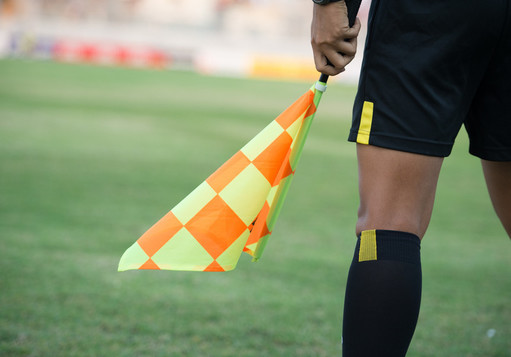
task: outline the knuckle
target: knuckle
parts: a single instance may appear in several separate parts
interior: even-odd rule
[[[354,57],[356,54],[356,48],[350,48],[350,49],[346,51],[346,55],[348,55],[350,57]]]

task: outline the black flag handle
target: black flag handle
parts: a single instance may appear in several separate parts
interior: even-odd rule
[[[344,0],[346,3],[348,14],[349,26],[351,27],[355,24],[357,14],[362,0]],[[330,75],[322,74],[321,75],[318,81],[326,84],[328,80],[329,76]],[[327,58],[327,63],[329,63],[328,59]]]
[[[323,74],[321,74],[319,80],[319,82],[326,84],[329,78],[329,75]]]

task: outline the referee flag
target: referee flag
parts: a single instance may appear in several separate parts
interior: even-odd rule
[[[326,88],[326,83],[319,81],[312,87],[249,142],[138,239],[122,256],[118,267],[119,271],[138,269],[206,271],[226,271],[234,269],[243,251],[252,255],[254,261],[259,259],[275,224],[299,160],[306,137],[322,94]]]

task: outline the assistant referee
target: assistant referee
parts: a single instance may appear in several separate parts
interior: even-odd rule
[[[420,244],[430,221],[438,178],[444,157],[449,155],[459,130],[464,124],[470,139],[470,153],[480,158],[493,206],[507,233],[511,236],[511,0],[426,0],[373,0],[370,7],[368,31],[361,74],[353,111],[353,121],[348,140],[357,143],[360,201],[356,231],[358,240],[347,283],[343,322],[343,357],[396,357],[405,356],[416,326],[420,306],[421,282]],[[353,57],[360,23],[348,27],[348,11],[357,0],[315,0],[311,39],[317,71],[329,75],[340,74]]]

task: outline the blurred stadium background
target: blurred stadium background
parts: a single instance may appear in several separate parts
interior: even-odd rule
[[[16,57],[46,59],[61,61],[157,68],[191,69],[203,74],[284,79],[314,79],[317,75],[314,66],[309,42],[312,4],[309,0],[149,0],[0,0],[0,57]],[[355,82],[358,78],[362,58],[360,54],[342,76],[343,80]],[[364,0],[359,15],[362,21],[366,22],[370,0]],[[362,48],[364,33],[359,43]]]

